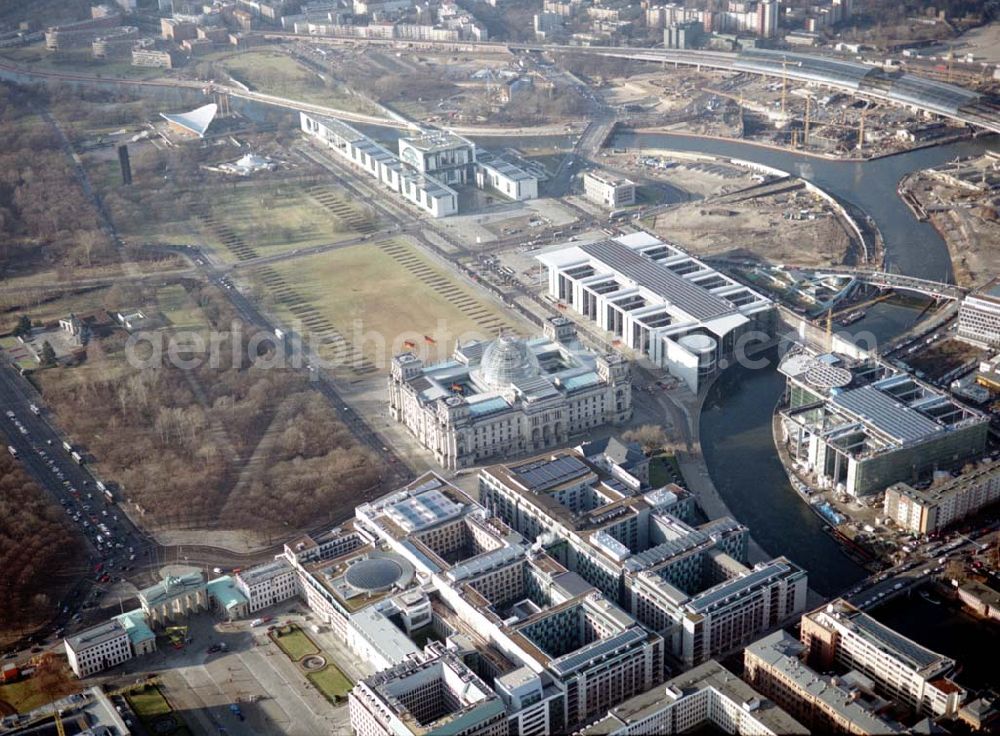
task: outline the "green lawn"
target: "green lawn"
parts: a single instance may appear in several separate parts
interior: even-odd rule
[[[666,454],[660,454],[651,458],[649,467],[650,483],[652,487],[657,488],[670,483],[675,482],[682,486],[686,485],[677,462],[675,456]]]
[[[292,661],[298,661],[306,656],[319,653],[319,649],[302,629],[295,627],[290,627],[285,629],[279,629],[272,632],[272,638]]]
[[[331,83],[323,80],[313,71],[303,66],[290,56],[273,50],[255,50],[233,54],[209,56],[218,66],[222,66],[231,76],[256,91],[295,99],[315,104],[349,111],[373,113],[377,110],[364,100],[353,95],[337,81]]]
[[[179,716],[175,713],[158,688],[154,685],[146,687],[143,691],[128,693],[127,698],[132,708],[143,723],[149,733],[154,733],[160,736],[191,736],[190,731]],[[162,718],[169,715],[174,721],[173,728],[166,728]]]
[[[328,664],[324,669],[306,675],[310,682],[331,702],[346,697],[354,685],[349,679],[339,668],[332,664]]]

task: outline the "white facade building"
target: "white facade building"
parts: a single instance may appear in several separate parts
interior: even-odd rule
[[[758,736],[790,736],[809,733],[808,729],[775,704],[763,698],[748,685],[712,659],[668,681],[664,685],[637,696],[610,710],[607,716],[578,732],[578,736],[666,736],[685,733],[722,733]]]
[[[857,670],[871,678],[880,694],[917,712],[933,716],[955,717],[965,698],[967,692],[946,676],[956,667],[954,660],[938,654],[903,636],[842,600],[838,599],[801,618],[801,641],[807,646],[809,663],[821,671],[830,670],[834,664],[850,670]]]
[[[619,353],[596,355],[580,346],[572,322],[558,316],[547,323],[546,336],[525,341],[505,334],[494,341],[473,341],[457,348],[451,361],[427,367],[413,352],[394,356],[388,381],[390,413],[395,420],[404,424],[442,466],[451,469],[467,467],[487,459],[535,452],[567,441],[570,435],[607,424],[617,424],[627,420],[632,413],[631,375],[628,363]]]
[[[417,136],[400,138],[398,142],[399,158],[404,163],[422,174],[432,176],[445,185],[466,184],[471,181],[476,161],[476,148],[474,143],[458,135],[440,131],[435,131]]]
[[[83,678],[118,665],[132,658],[133,654],[127,630],[118,620],[111,620],[65,639],[64,645],[70,667],[79,678]]]
[[[348,696],[351,727],[358,736],[396,736],[440,733],[459,734],[463,736],[507,736],[509,731],[504,704],[490,688],[452,652],[439,645],[425,653],[359,682]]]
[[[249,612],[254,612],[299,595],[299,584],[297,572],[284,557],[279,556],[272,562],[242,571],[235,576],[238,589],[246,596]]]
[[[713,269],[687,253],[642,231],[602,241],[572,244],[545,251],[536,257],[548,270],[549,295],[600,326],[630,348],[641,353],[683,381],[694,392],[728,360],[752,340],[760,341],[773,332],[774,306],[769,299]]]
[[[538,198],[538,180],[537,176],[499,156],[480,151],[477,156],[476,175],[476,183],[478,188],[492,190],[511,200],[520,201]]]
[[[419,208],[436,218],[450,215],[458,212],[458,195],[454,190],[434,178],[421,174],[418,170],[404,165],[396,155],[349,125],[336,119],[310,115],[302,112],[300,116],[300,126],[305,133],[329,147],[354,167],[379,181],[386,188],[400,195]]]
[[[980,290],[964,298],[959,310],[957,337],[978,346],[991,348],[1000,346],[1000,279],[995,279]]]
[[[588,171],[583,174],[584,193],[587,199],[602,206],[613,210],[633,205],[635,204],[635,183],[630,180],[595,171]]]

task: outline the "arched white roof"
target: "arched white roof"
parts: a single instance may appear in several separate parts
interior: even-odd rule
[[[176,114],[167,114],[161,113],[161,116],[169,122],[180,126],[195,133],[200,137],[204,136],[207,130],[217,113],[218,107],[215,103],[211,103],[186,113]]]

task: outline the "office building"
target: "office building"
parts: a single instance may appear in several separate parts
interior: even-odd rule
[[[548,296],[595,323],[613,337],[680,379],[696,394],[703,383],[736,356],[757,332],[767,336],[773,332],[774,306],[770,300],[682,251],[642,231],[601,241],[571,244],[545,251],[536,257],[548,270]]]
[[[836,354],[817,355],[803,352],[787,356],[778,367],[786,379],[786,408],[781,410],[783,439],[792,458],[803,471],[812,475],[818,486],[837,489],[857,498],[878,492],[893,483],[916,477],[981,454],[985,447],[989,418],[952,399],[949,395],[886,364],[870,360],[860,361]]]
[[[139,28],[132,26],[123,26],[109,31],[95,38],[91,45],[93,58],[104,59],[120,59],[129,57],[133,46],[139,37]]]
[[[662,685],[632,698],[610,710],[605,717],[577,732],[578,736],[669,736],[673,734],[710,733],[744,734],[748,736],[788,736],[810,733],[807,728],[777,705],[767,700],[716,661],[710,660],[668,681]]]
[[[287,545],[284,555],[301,575],[301,589],[318,620],[330,626],[352,652],[381,669],[408,668],[429,654],[414,642],[435,639],[457,655],[496,693],[504,713],[504,733],[531,736],[561,732],[594,718],[622,700],[643,691],[663,679],[663,641],[584,580],[537,547],[528,546],[522,536],[454,486],[428,472],[399,490],[357,507],[354,520],[324,535],[303,538]]]
[[[284,557],[279,556],[272,562],[254,567],[236,574],[236,585],[248,601],[248,612],[255,612],[298,595],[298,576],[296,571]]]
[[[884,511],[886,516],[905,530],[923,535],[937,532],[959,521],[1000,500],[1000,462],[983,462],[973,469],[954,478],[919,489],[901,482],[887,488],[884,501]]]
[[[664,28],[664,47],[671,49],[692,49],[699,45],[704,35],[703,26],[696,21],[689,21],[678,23],[671,23]]]
[[[617,353],[598,355],[582,347],[571,321],[557,316],[548,320],[544,336],[525,340],[507,334],[490,341],[472,341],[457,347],[451,361],[428,366],[411,351],[394,356],[388,381],[390,415],[407,428],[444,468],[465,468],[488,459],[526,454],[566,442],[571,435],[608,424],[625,422],[632,413],[631,376],[629,364]]]
[[[959,311],[957,337],[975,345],[986,348],[994,348],[1000,346],[1000,277],[963,299]]]
[[[747,567],[747,529],[725,517],[694,528],[683,517],[690,518],[692,498],[676,485],[645,492],[623,479],[621,470],[608,473],[575,451],[564,450],[518,463],[487,467],[480,474],[480,503],[530,542],[534,539],[555,559],[609,597],[650,630],[663,637],[667,654],[688,667],[740,647],[805,610],[807,573],[784,558]]]
[[[118,665],[132,658],[133,654],[128,633],[122,623],[116,620],[111,620],[65,639],[64,644],[70,667],[79,678],[83,678]]]
[[[522,201],[538,198],[538,179],[536,175],[501,156],[483,151],[478,151],[476,165],[476,179],[477,187],[484,190],[496,192],[509,199],[516,201]]]
[[[598,171],[588,171],[583,174],[584,193],[587,199],[608,209],[615,210],[635,204],[635,183],[630,180]]]
[[[91,45],[96,38],[108,34],[108,29],[121,25],[122,16],[115,14],[100,15],[96,13],[89,19],[47,28],[44,34],[46,49],[50,51],[73,49]]]
[[[932,651],[903,636],[839,598],[801,618],[801,641],[806,647],[808,664],[819,671],[828,671],[837,666],[847,671],[856,670],[870,678],[879,694],[916,712],[936,717],[955,717],[967,693],[948,677],[957,662]]]
[[[461,734],[465,736],[508,736],[507,714],[503,702],[455,653],[439,645],[429,647],[425,653],[358,682],[349,695],[349,710],[351,727],[358,736],[400,736],[406,734]]]
[[[811,733],[848,734],[855,736],[874,736],[907,732],[902,725],[887,716],[893,705],[875,694],[871,680],[854,671],[844,676],[822,675],[809,667],[804,661],[805,646],[784,630],[779,630],[753,643],[744,650],[744,679],[760,694],[769,698],[807,727]]]

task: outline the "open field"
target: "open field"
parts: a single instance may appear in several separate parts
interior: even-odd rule
[[[290,659],[297,662],[309,655],[318,654],[319,649],[306,633],[296,626],[276,629],[271,635],[275,642]]]
[[[163,201],[164,193],[154,190],[152,166],[143,163],[141,156],[133,158],[133,172],[137,183],[130,192],[119,188],[118,161],[87,154],[85,161],[97,189],[110,196],[112,216],[123,237],[135,243],[170,245],[195,241],[209,249],[222,261],[230,262],[283,253],[306,247],[335,242],[359,235],[373,228],[374,212],[362,204],[350,202],[340,193],[325,187],[281,180],[280,174],[259,175],[251,181],[235,181],[218,174],[207,174],[199,181],[177,177],[169,186],[169,201]],[[234,148],[232,160],[243,154]]]
[[[392,355],[405,349],[405,342],[411,341],[415,350],[426,351],[430,360],[442,360],[449,356],[457,340],[491,336],[511,326],[497,306],[487,301],[405,241],[393,240],[357,245],[280,264],[254,272],[266,290],[265,301],[292,327],[321,346],[320,353],[330,361],[347,361],[359,371],[385,370]]]
[[[307,678],[329,701],[336,701],[347,696],[354,685],[335,664],[328,664],[323,670],[307,674]]]
[[[288,97],[319,105],[355,112],[370,113],[375,111],[375,107],[351,93],[338,83],[325,81],[288,55],[277,51],[267,50],[256,50],[233,54],[208,54],[202,61],[209,60],[216,66],[223,69],[235,79],[256,91]]]

